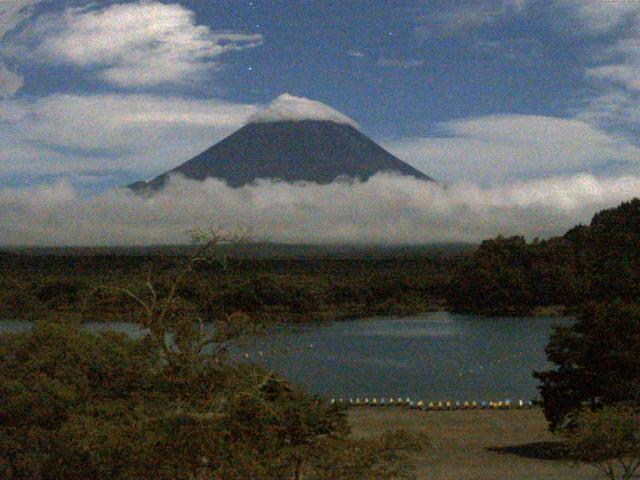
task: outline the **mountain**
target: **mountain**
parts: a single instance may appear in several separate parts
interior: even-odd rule
[[[249,123],[218,143],[193,158],[148,182],[136,182],[128,187],[136,191],[157,190],[165,184],[171,174],[178,173],[190,179],[201,180],[211,177],[222,179],[231,187],[239,187],[260,179],[277,179],[289,182],[307,181],[326,185],[338,178],[346,178],[366,180],[378,172],[394,172],[428,181],[432,179],[391,154],[362,133],[353,124],[323,119],[256,121]]]

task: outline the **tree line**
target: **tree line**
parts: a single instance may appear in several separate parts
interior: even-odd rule
[[[640,201],[635,199],[618,207],[597,213],[589,226],[578,226],[559,239],[551,240],[541,247],[551,252],[550,258],[567,260],[560,268],[566,290],[566,304],[576,312],[576,321],[569,325],[557,326],[546,349],[547,356],[554,368],[533,374],[540,382],[539,390],[543,400],[543,408],[551,430],[561,433],[565,438],[568,452],[574,459],[592,464],[608,478],[631,480],[640,467],[640,268]],[[541,245],[536,243],[525,249],[537,250]],[[557,301],[561,301],[562,291],[558,291]],[[528,266],[535,269],[537,265],[533,262]]]
[[[540,308],[559,306],[569,312],[576,312],[587,302],[609,302],[616,299],[631,302],[640,298],[640,199],[634,199],[615,208],[604,210],[596,214],[588,226],[576,226],[562,236],[540,241],[527,242],[522,236],[499,237],[482,242],[479,248],[453,268],[447,298],[449,306],[455,311],[503,315],[526,315]]]

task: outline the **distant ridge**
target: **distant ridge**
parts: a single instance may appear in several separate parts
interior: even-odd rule
[[[172,174],[180,174],[189,179],[202,180],[212,177],[224,180],[230,187],[240,187],[261,179],[270,179],[288,182],[314,182],[320,184],[327,184],[341,178],[365,181],[377,173],[387,172],[410,176],[427,181],[433,181],[430,177],[397,158],[359,131],[355,122],[345,115],[320,102],[284,94],[274,100],[267,108],[251,117],[248,124],[193,158],[147,182],[140,181],[128,186],[135,191],[156,190],[164,186]]]

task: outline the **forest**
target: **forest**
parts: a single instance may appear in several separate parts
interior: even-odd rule
[[[522,237],[499,237],[483,242],[475,252],[453,267],[447,292],[448,305],[454,311],[501,315],[524,315],[541,308],[559,306],[566,312],[574,312],[582,305],[589,302],[607,302],[617,299],[634,303],[640,298],[640,199],[636,198],[617,207],[597,212],[588,226],[576,226],[560,237],[528,242]]]
[[[258,321],[302,322],[389,314],[398,315],[416,314],[431,310],[444,309],[457,312],[490,315],[572,314],[587,301],[603,302],[616,298],[630,300],[640,298],[640,199],[635,199],[596,214],[588,226],[576,226],[560,237],[527,242],[523,237],[498,237],[484,241],[478,248],[373,250],[371,254],[311,255],[302,250],[288,256],[265,257],[226,247],[217,251],[221,261],[199,267],[193,281],[180,287],[180,296],[195,307],[206,322],[240,309]],[[107,250],[92,254],[80,253],[46,255],[11,252],[0,253],[0,319],[36,319],[44,316],[71,315],[89,321],[130,320],[136,316],[138,306],[114,287],[140,288],[149,274],[160,289],[177,265],[184,259],[185,250],[155,250],[146,253],[116,252]]]
[[[278,321],[288,323],[369,316],[383,314],[412,314],[442,308],[446,298],[446,290],[455,257],[445,253],[410,253],[388,256],[331,258],[327,257],[255,258],[226,249],[217,252],[220,261],[198,266],[196,274],[189,283],[179,286],[179,296],[199,310],[202,319],[209,322],[240,309],[257,321]],[[158,253],[141,255],[121,254],[28,255],[11,253],[0,256],[0,318],[33,320],[48,316],[75,316],[87,321],[131,320],[137,316],[139,307],[117,288],[141,289],[150,274],[157,289],[162,289],[187,254],[182,250],[177,256]]]

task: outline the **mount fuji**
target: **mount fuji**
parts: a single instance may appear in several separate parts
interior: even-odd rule
[[[288,182],[312,182],[326,185],[337,179],[365,181],[377,173],[386,172],[409,176],[428,181],[433,179],[394,156],[358,130],[358,126],[352,119],[319,102],[284,94],[279,97],[267,108],[250,117],[247,124],[226,138],[189,160],[147,182],[136,182],[128,187],[136,191],[153,191],[162,188],[172,175],[179,174],[189,179],[202,180],[212,177],[224,180],[230,187],[241,187],[262,178]]]

